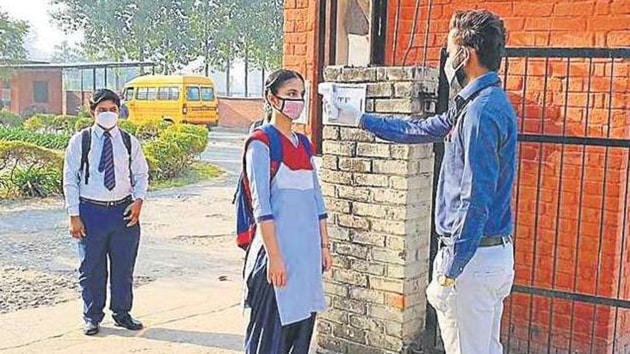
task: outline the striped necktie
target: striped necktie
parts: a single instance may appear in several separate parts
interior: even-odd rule
[[[109,131],[104,133],[104,137],[101,157],[99,167],[99,172],[104,173],[104,185],[107,189],[111,191],[116,185],[114,165],[113,150],[112,139],[111,135]]]

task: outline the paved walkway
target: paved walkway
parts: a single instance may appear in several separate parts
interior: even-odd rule
[[[194,353],[230,354],[242,353],[245,318],[240,306],[241,292],[241,270],[244,252],[235,246],[233,208],[231,201],[237,174],[240,169],[242,135],[225,132],[213,132],[208,150],[202,157],[224,168],[228,172],[224,177],[208,183],[151,193],[144,209],[142,219],[143,233],[135,275],[149,280],[135,290],[133,316],[144,322],[146,329],[134,332],[114,327],[108,310],[100,335],[89,337],[82,334],[81,305],[76,293],[70,292],[71,301],[52,306],[26,309],[0,315],[0,353]],[[0,204],[0,266],[17,266],[44,274],[68,274],[69,281],[74,281],[77,262],[73,241],[69,238],[61,200],[52,200],[4,205]],[[43,284],[45,290],[55,284]]]
[[[225,354],[242,352],[244,317],[237,300],[240,294],[240,283],[233,281],[220,282],[203,279],[163,279],[139,288],[136,292],[136,305],[133,314],[143,321],[146,327],[143,331],[133,332],[114,327],[108,314],[98,337],[88,337],[82,334],[79,316],[82,304],[78,301],[73,301],[50,308],[31,309],[0,316],[0,352],[5,353],[156,353],[208,353]]]

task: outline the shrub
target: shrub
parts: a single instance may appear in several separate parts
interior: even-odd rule
[[[80,106],[77,113],[77,117],[80,118],[92,118],[91,114],[88,108],[89,107],[81,106]]]
[[[24,121],[20,116],[11,112],[7,111],[0,111],[0,127],[2,126],[15,127],[21,126]]]
[[[52,149],[64,149],[68,144],[70,138],[70,134],[54,134],[38,133],[27,130],[23,128],[14,128],[0,127],[0,141],[18,141],[30,143],[42,147]]]
[[[45,127],[45,123],[41,117],[37,116],[34,116],[24,121],[23,125],[24,129],[25,129],[29,131],[36,132],[43,131]]]
[[[119,120],[118,123],[118,127],[122,129],[135,136],[137,133],[139,127],[138,126],[135,122],[128,120],[124,119],[126,120]]]
[[[55,124],[55,120],[56,116],[48,114],[37,114],[24,121],[23,125],[25,129],[36,132],[46,132],[51,133],[57,131],[58,129]]]
[[[64,133],[72,134],[75,130],[75,125],[79,118],[75,116],[65,115],[57,115],[53,120],[53,125],[57,131],[66,132]]]
[[[85,128],[87,128],[93,125],[94,123],[94,119],[92,118],[78,118],[75,124],[74,128],[77,132]]]
[[[138,123],[132,122],[136,124],[137,128],[135,134],[139,139],[144,140],[151,140],[156,138],[167,128],[172,124],[164,121],[161,119],[151,119],[149,120],[144,120]]]
[[[161,180],[180,176],[192,163],[195,157],[202,153],[207,146],[208,132],[205,128],[189,125],[171,125],[165,129],[163,133],[156,140],[149,142],[144,145],[144,152],[150,167],[150,175],[152,179]]]
[[[47,111],[45,107],[35,105],[31,105],[23,110],[22,111],[20,115],[25,119],[32,117],[35,115],[41,114],[45,114],[46,112]]]
[[[62,190],[61,178],[62,174],[63,158],[62,153],[34,145],[29,143],[18,141],[5,141],[0,143],[0,193],[7,197],[43,197],[53,195],[60,194]]]

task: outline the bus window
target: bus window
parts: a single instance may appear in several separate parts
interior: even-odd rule
[[[148,98],[148,88],[138,88],[137,90],[136,99],[139,100],[147,100]]]
[[[191,86],[187,87],[187,100],[190,101],[200,101],[200,91],[199,87],[194,87]]]
[[[180,92],[179,87],[171,87],[170,92],[170,100],[179,100],[179,98]]]
[[[201,90],[201,97],[203,101],[214,101],[215,97],[214,92],[214,88],[210,87],[202,87]]]
[[[133,87],[128,87],[125,92],[124,97],[125,101],[129,101],[133,99],[134,95],[134,91],[135,91]]]
[[[147,99],[150,100],[156,100],[157,98],[157,88],[153,87],[149,87],[151,88],[148,88]]]

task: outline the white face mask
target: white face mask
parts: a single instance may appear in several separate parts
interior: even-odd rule
[[[462,48],[453,56],[448,56],[445,63],[444,68],[445,75],[449,84],[452,89],[458,90],[462,89],[464,84],[462,78],[466,76],[463,72],[463,68],[466,63],[470,57],[470,53],[466,49]],[[455,59],[463,54],[464,56],[456,67],[454,67],[454,63]],[[459,85],[459,87],[456,86]]]
[[[105,129],[110,129],[116,126],[118,118],[118,114],[113,112],[103,112],[96,115],[95,122],[100,126]]]

